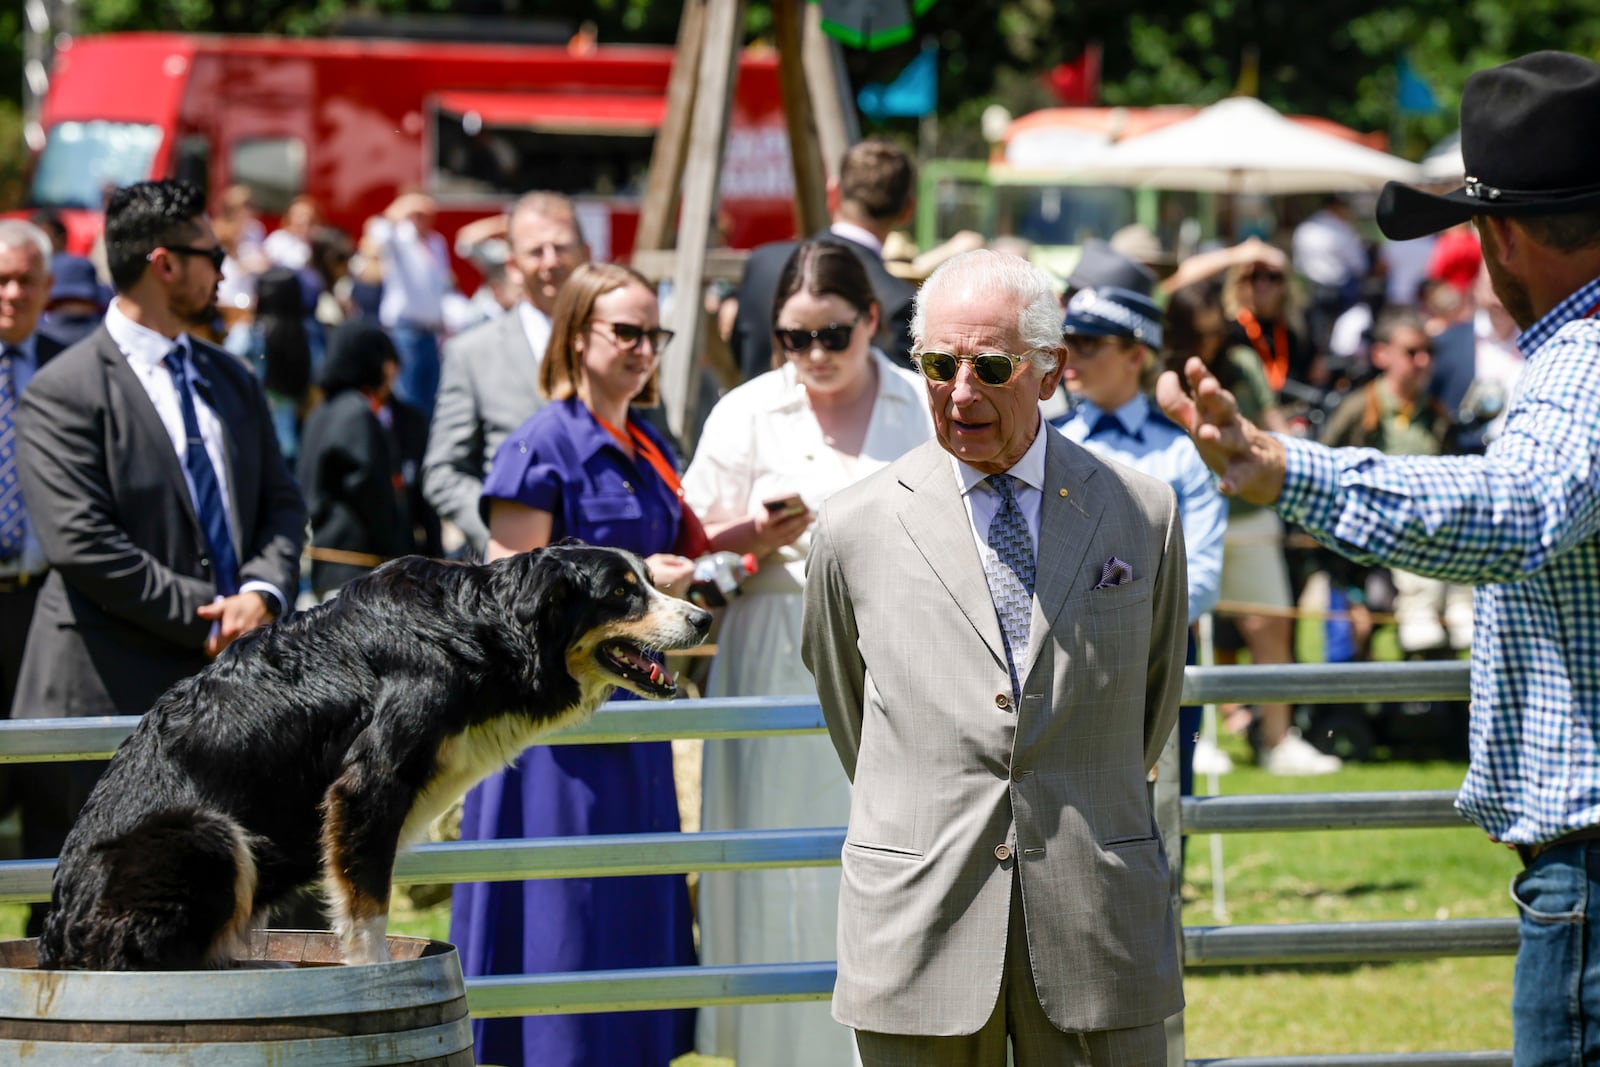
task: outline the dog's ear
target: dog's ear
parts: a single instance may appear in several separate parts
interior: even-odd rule
[[[559,619],[568,613],[582,591],[583,579],[581,569],[569,553],[541,551],[527,554],[524,566],[500,575],[495,594],[523,632],[531,632],[540,619]]]

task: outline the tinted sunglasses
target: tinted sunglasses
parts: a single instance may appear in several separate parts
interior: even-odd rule
[[[1271,283],[1282,283],[1285,279],[1284,273],[1274,270],[1262,270],[1258,269],[1245,276],[1248,281],[1259,281]]]
[[[208,248],[170,244],[162,246],[167,252],[180,255],[202,257],[208,259],[216,271],[220,273],[227,255],[226,251],[219,245]]]
[[[660,354],[675,336],[675,331],[661,327],[647,328],[635,324],[612,322],[601,320],[591,320],[591,325],[606,325],[609,329],[613,340],[621,347],[632,350],[637,348],[644,338],[649,337],[653,351]]]
[[[860,321],[859,317],[848,324],[830,324],[818,330],[792,329],[775,329],[774,333],[785,351],[794,354],[802,354],[808,352],[814,344],[820,344],[823,349],[829,352],[842,352],[849,346],[854,329]]]
[[[912,352],[912,359],[929,380],[942,383],[952,380],[956,375],[959,363],[966,362],[972,365],[974,372],[981,383],[993,386],[1005,385],[1013,378],[1019,365],[1027,361],[1027,356],[1001,353],[982,353],[972,356],[960,356],[936,351]]]

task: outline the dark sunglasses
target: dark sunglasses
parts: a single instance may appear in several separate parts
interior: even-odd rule
[[[1414,359],[1421,355],[1431,355],[1433,350],[1430,345],[1422,345],[1424,346],[1413,347],[1399,346],[1410,358]]]
[[[823,349],[829,352],[840,352],[848,348],[855,327],[860,321],[859,317],[848,324],[832,324],[817,330],[793,329],[775,329],[774,333],[785,351],[794,354],[802,354],[808,352],[814,344],[820,344]]]
[[[981,383],[993,386],[1005,385],[1015,376],[1018,366],[1026,361],[1027,355],[1013,355],[1002,353],[982,353],[972,356],[960,356],[936,351],[912,352],[912,359],[922,372],[929,380],[942,383],[952,380],[956,374],[960,363],[964,362],[972,364],[974,372]]]
[[[1281,283],[1285,280],[1285,276],[1282,272],[1273,270],[1257,270],[1246,276],[1246,280],[1253,281],[1260,281],[1272,283]]]
[[[206,248],[182,245],[169,245],[162,246],[167,252],[180,255],[201,257],[209,260],[216,271],[220,273],[227,254],[220,245]]]
[[[1075,359],[1091,359],[1106,349],[1111,338],[1107,336],[1095,336],[1068,334],[1062,339],[1070,355]]]
[[[642,340],[648,336],[653,350],[658,354],[662,352],[675,335],[674,331],[664,328],[646,328],[635,324],[611,322],[603,320],[591,320],[591,325],[604,325],[609,327],[612,339],[621,347],[632,350],[637,348]]]

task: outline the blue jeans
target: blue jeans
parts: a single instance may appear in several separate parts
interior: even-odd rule
[[[1512,883],[1512,894],[1519,907],[1521,944],[1516,960],[1512,1002],[1514,1063],[1519,1067],[1573,1067],[1600,1059],[1600,891],[1600,840],[1556,846],[1538,856]]]
[[[440,379],[440,352],[436,334],[430,330],[401,323],[388,328],[388,332],[399,356],[399,374],[394,388],[399,398],[419,408],[431,419]]]

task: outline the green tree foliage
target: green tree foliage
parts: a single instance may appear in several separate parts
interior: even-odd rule
[[[930,35],[940,44],[940,150],[983,154],[977,115],[997,101],[1019,114],[1052,102],[1041,76],[1058,63],[1074,60],[1091,41],[1103,47],[1102,100],[1109,104],[1211,103],[1235,91],[1255,56],[1256,94],[1281,110],[1326,116],[1361,129],[1382,129],[1397,134],[1397,147],[1414,155],[1453,126],[1460,85],[1469,72],[1542,47],[1600,55],[1600,0],[1325,0],[1319,4],[1278,0],[1140,0],[1135,6],[1075,0],[1000,0],[996,4],[939,0],[918,21],[917,39],[885,52],[847,54],[852,83],[891,80]],[[344,17],[437,14],[515,21],[533,18],[592,22],[601,41],[672,42],[683,5],[665,0],[595,0],[583,6],[563,0],[365,0],[353,6],[340,0],[80,0],[79,32],[146,29],[192,32],[326,34]],[[1402,52],[1434,90],[1443,109],[1436,117],[1399,120],[1394,112],[1395,62]],[[20,4],[0,10],[0,96],[18,99],[20,91]],[[745,24],[749,37],[771,37],[771,5],[750,0]],[[916,120],[898,120],[887,128],[912,138]]]

